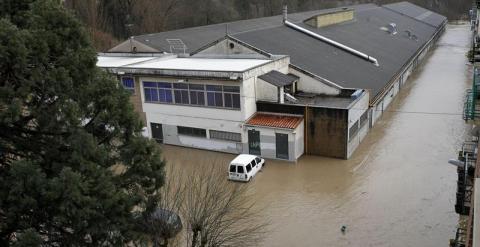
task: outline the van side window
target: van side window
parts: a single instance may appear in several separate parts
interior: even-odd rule
[[[250,164],[252,167],[256,167],[257,163],[256,165],[255,160],[252,160]]]
[[[236,166],[234,165],[230,165],[230,172],[235,173],[236,171]]]
[[[256,156],[255,160],[258,165],[261,161],[261,159],[257,157]]]
[[[249,163],[246,167],[247,173],[251,171],[252,168],[250,164]]]
[[[244,169],[243,166],[238,166],[237,169],[238,169],[238,173],[244,173]]]

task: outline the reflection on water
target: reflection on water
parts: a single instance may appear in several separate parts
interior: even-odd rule
[[[268,159],[266,169],[249,184],[259,204],[264,208],[264,217],[272,223],[270,229],[263,246],[447,246],[449,238],[453,237],[458,216],[454,213],[454,205],[456,182],[456,169],[445,162],[450,158],[454,157],[459,144],[468,128],[463,121],[461,116],[464,92],[468,85],[469,72],[465,55],[469,44],[469,27],[465,25],[449,25],[438,46],[430,55],[424,66],[418,69],[381,119],[371,131],[350,160],[342,160],[310,156],[303,156],[296,164]],[[168,162],[183,167],[201,168],[201,164],[212,161],[227,165],[234,155],[168,146],[164,146],[164,154]],[[342,224],[348,226],[344,235],[340,230]]]

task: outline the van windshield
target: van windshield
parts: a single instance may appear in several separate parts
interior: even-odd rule
[[[238,169],[237,172],[240,173],[244,173],[244,167],[242,166],[238,166],[237,169]]]
[[[230,167],[229,171],[233,173],[237,172],[236,171],[236,166],[234,165],[230,165]]]

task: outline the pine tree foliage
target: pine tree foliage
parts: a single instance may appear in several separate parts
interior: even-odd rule
[[[88,36],[77,20],[65,10],[61,2],[53,0],[3,0],[0,4],[0,246],[26,246],[45,245],[49,246],[120,245],[135,240],[135,222],[132,212],[142,210],[148,213],[155,207],[158,200],[156,192],[162,185],[164,176],[164,164],[156,144],[141,136],[142,125],[129,101],[129,95],[114,79],[96,67],[96,54],[89,41]]]

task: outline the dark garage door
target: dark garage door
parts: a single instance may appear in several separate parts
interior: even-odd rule
[[[153,138],[159,143],[163,143],[163,133],[162,124],[152,123],[151,122],[152,138]]]
[[[288,135],[286,134],[276,133],[276,157],[280,159],[289,159],[288,150],[289,152],[288,143]]]

